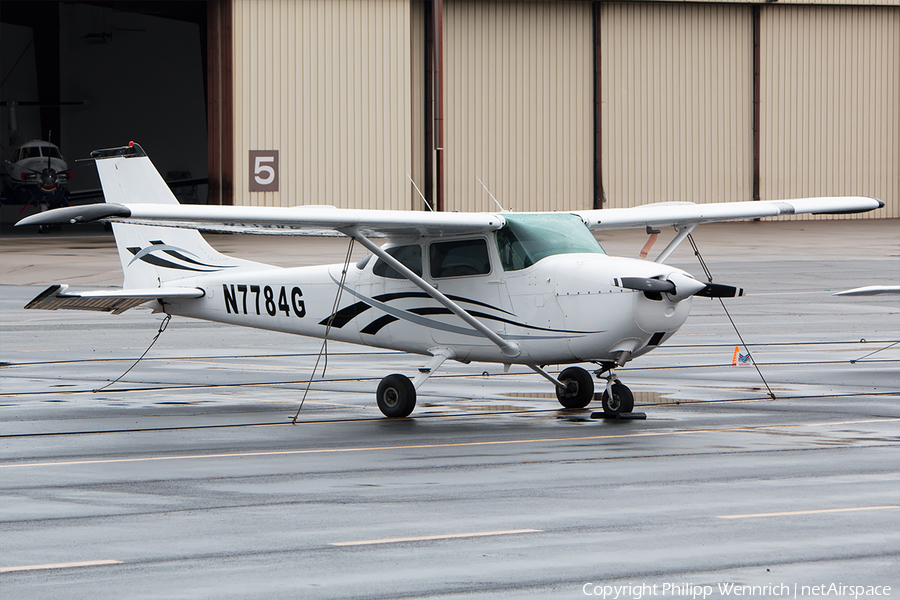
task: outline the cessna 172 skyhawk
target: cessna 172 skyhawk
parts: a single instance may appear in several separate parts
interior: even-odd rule
[[[102,220],[112,222],[124,274],[123,290],[69,292],[66,285],[52,285],[25,307],[35,309],[87,309],[119,313],[145,303],[164,313],[399,350],[431,357],[413,381],[403,374],[386,375],[377,388],[377,404],[386,417],[406,417],[414,410],[417,390],[447,359],[526,365],[553,383],[561,406],[582,409],[593,399],[594,382],[588,370],[572,365],[555,377],[543,368],[547,365],[585,363],[598,365],[594,375],[607,381],[601,400],[605,412],[631,412],[634,403],[630,390],[616,378],[614,369],[664,343],[685,322],[694,296],[733,297],[743,292],[732,286],[700,282],[686,272],[663,263],[698,223],[801,213],[856,213],[883,207],[881,200],[857,197],[705,204],[665,203],[625,209],[586,210],[563,213],[452,213],[342,209],[320,206],[299,206],[290,208],[180,205],[139,145],[93,152],[107,203],[56,209],[26,218],[17,225],[48,225]],[[372,253],[356,264],[282,268],[221,255],[197,231],[279,235],[346,234]],[[590,232],[594,230],[674,226],[678,233],[654,261],[608,256]],[[382,248],[369,239],[377,235],[389,238]]]

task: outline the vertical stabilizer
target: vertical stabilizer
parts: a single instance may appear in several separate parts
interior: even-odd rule
[[[257,265],[252,262],[225,256],[213,249],[196,229],[182,229],[156,226],[113,223],[113,230],[124,274],[123,289],[160,287],[166,282],[239,267]],[[133,143],[127,147],[93,152],[106,202],[126,205],[143,203],[178,204],[177,199],[139,145]]]

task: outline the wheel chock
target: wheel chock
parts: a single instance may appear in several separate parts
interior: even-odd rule
[[[646,413],[641,412],[619,413],[599,412],[595,412],[590,415],[590,419],[619,420],[645,420],[647,417]]]

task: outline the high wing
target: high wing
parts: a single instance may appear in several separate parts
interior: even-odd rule
[[[132,203],[123,202],[62,208],[32,215],[16,225],[52,225],[103,220],[134,224],[196,229],[218,232],[275,235],[320,235],[353,228],[365,236],[436,236],[483,233],[499,229],[506,224],[501,213],[442,213],[411,211],[344,209],[328,206],[256,207]],[[849,214],[870,211],[884,206],[884,201],[866,197],[825,197],[792,200],[735,202],[702,204],[686,203],[655,203],[632,208],[573,211],[593,231],[664,226],[686,227],[703,223],[742,220],[796,214]]]
[[[680,227],[705,223],[752,219],[797,214],[849,214],[870,211],[884,206],[884,201],[867,197],[821,197],[804,199],[761,201],[750,201],[698,204],[690,203],[657,203],[622,209],[605,209],[573,212],[581,217],[589,228],[595,231],[649,227],[672,226]]]
[[[437,236],[488,232],[504,227],[505,219],[497,213],[442,213],[410,211],[341,209],[331,206],[255,207],[137,203],[133,204],[114,204],[95,204],[57,209],[33,215],[22,220],[16,225],[55,225],[103,220],[140,225],[164,226],[218,232],[272,235],[327,235],[345,229],[355,228],[359,233],[369,236]]]
[[[900,286],[896,285],[872,285],[852,289],[834,293],[833,296],[864,296],[887,295],[900,295]]]

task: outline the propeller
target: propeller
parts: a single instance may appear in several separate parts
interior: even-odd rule
[[[41,188],[47,191],[52,191],[56,189],[59,177],[56,171],[52,168],[50,151],[48,146],[47,157],[47,167],[41,171],[40,176],[41,182],[40,184]],[[48,142],[50,138],[48,134]]]
[[[620,287],[647,292],[675,293],[676,287],[674,283],[668,280],[663,280],[651,278],[639,277],[623,277],[618,279],[621,282]]]
[[[41,179],[40,187],[47,191],[51,191],[57,188],[59,177],[58,172],[49,166],[40,172],[40,181]]]
[[[703,283],[683,273],[673,272],[665,279],[641,277],[624,277],[618,278],[617,286],[660,296],[655,299],[661,299],[662,292],[668,294],[672,300],[677,302],[694,295],[712,298],[723,298],[738,297],[743,295],[743,289],[729,285],[710,283]]]
[[[726,298],[739,297],[744,295],[744,289],[737,287],[723,284],[707,283],[705,288],[694,295],[712,298]]]

